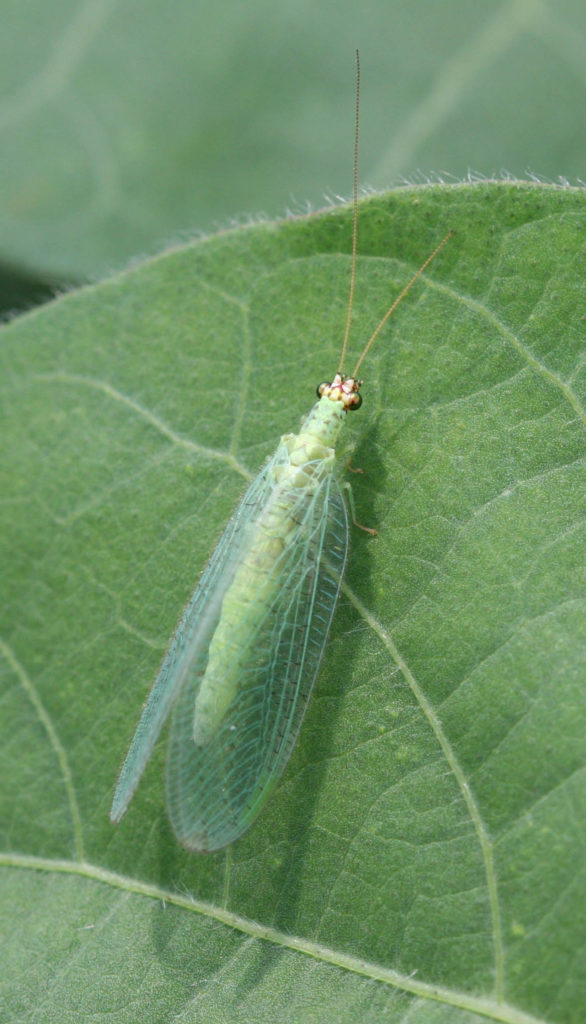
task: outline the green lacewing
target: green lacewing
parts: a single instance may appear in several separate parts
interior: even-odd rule
[[[215,852],[240,837],[256,819],[276,785],[291,755],[312,691],[339,595],[347,558],[349,527],[345,501],[335,473],[335,445],[348,411],[360,408],[361,400],[358,370],[371,346],[396,307],[447,242],[448,234],[399,293],[365,346],[351,376],[343,374],[351,323],[357,260],[358,150],[360,66],[357,52],[356,115],[354,165],[352,263],[347,317],[339,368],[332,380],[318,385],[316,402],[297,434],[284,434],[273,456],[249,486],[229,522],[185,610],[148,697],[118,779],[110,813],[111,822],[118,823],[128,807],[167,718],[171,716],[166,769],[167,810],[177,839],[192,851]]]

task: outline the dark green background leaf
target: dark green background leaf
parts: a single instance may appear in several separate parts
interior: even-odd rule
[[[355,46],[363,58],[362,185],[384,188],[421,175],[540,175],[584,179],[586,164],[586,135],[582,129],[586,97],[586,7],[578,0],[512,0],[502,3],[460,0],[394,2],[343,0],[204,4],[178,0],[170,7],[155,0],[102,0],[3,2],[0,39],[2,158],[0,162],[0,233],[3,259],[46,274],[76,279],[112,268],[178,234],[225,224],[235,215],[283,215],[286,206],[323,205],[324,193],[348,195],[350,190]]]
[[[364,407],[347,424],[354,462],[365,471],[352,481],[359,520],[379,530],[374,540],[355,529],[346,586],[301,739],[281,784],[256,825],[229,852],[200,858],[177,847],[164,814],[161,744],[122,825],[112,829],[107,814],[114,782],[143,700],[184,603],[245,482],[311,403],[315,385],[335,368],[345,314],[352,222],[347,208],[285,224],[239,229],[173,251],[105,283],[70,294],[2,330],[2,584],[0,790],[3,1019],[146,1021],[389,1021],[448,1022],[544,1020],[569,1024],[583,1019],[585,915],[584,460],[584,302],[586,215],[579,190],[505,185],[411,188],[360,203],[360,262],[352,349],[357,353],[397,289],[451,226],[458,233],[397,313],[364,366]]]

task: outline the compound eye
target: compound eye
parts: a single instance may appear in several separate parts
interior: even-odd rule
[[[352,397],[352,402],[347,407],[349,411],[353,411],[360,408],[362,404],[362,395],[359,393],[355,393]]]
[[[316,391],[317,397],[320,398],[322,397],[325,390],[330,386],[330,382],[322,382],[317,386]]]

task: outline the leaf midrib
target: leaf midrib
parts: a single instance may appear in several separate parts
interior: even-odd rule
[[[384,966],[349,955],[308,939],[283,932],[204,901],[180,895],[172,891],[100,868],[86,861],[72,861],[61,859],[49,859],[9,853],[0,855],[0,866],[83,877],[130,894],[156,900],[216,921],[249,936],[310,957],[317,961],[329,964],[359,976],[383,983],[422,999],[451,1006],[503,1024],[546,1024],[544,1019],[528,1014],[503,1000],[494,1000],[423,982],[411,975],[405,975]]]

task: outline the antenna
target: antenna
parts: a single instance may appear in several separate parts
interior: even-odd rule
[[[354,153],[353,158],[353,211],[351,273],[346,321],[338,373],[342,374],[348,347],[353,309],[357,266],[358,211],[359,163],[360,94],[361,78],[360,56],[358,48],[355,52],[356,72]],[[392,303],[367,342],[356,364],[352,377],[356,378],[360,366],[381,331],[391,316],[422,274],[434,260],[455,232],[451,229],[407,283]]]
[[[375,329],[363,350],[358,360],[352,375],[355,378],[364,359],[382,329],[398,306],[419,278],[434,260],[451,237],[455,234],[454,230],[450,230],[431,254],[427,258],[407,283],[393,302]]]
[[[353,167],[353,217],[352,240],[351,274],[347,314],[344,336],[338,372],[341,374],[347,352],[353,307],[356,277],[358,217],[359,149],[360,103],[360,93],[361,75],[359,50],[357,48],[355,53],[356,67],[355,129]]]

